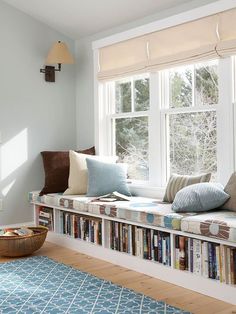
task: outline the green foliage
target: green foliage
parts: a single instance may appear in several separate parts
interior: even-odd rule
[[[197,90],[196,97],[196,105],[208,105],[217,104],[218,102],[218,95],[219,91],[218,90],[218,81],[217,66],[206,66],[204,67],[200,67],[196,69],[196,92]]]
[[[135,118],[124,118],[116,119],[116,152],[119,157],[120,161],[130,164],[128,173],[130,178],[133,178],[143,180],[147,179],[148,175],[148,117],[137,117]]]
[[[188,107],[191,105],[192,101],[192,71],[187,68],[184,72],[172,71],[170,71],[170,76],[169,80],[170,88],[170,108]]]
[[[216,128],[216,115],[215,111],[205,111],[203,112],[170,114],[168,119],[170,171],[181,174],[196,174],[204,172],[211,172],[215,174],[217,170],[216,143],[217,139]],[[191,66],[176,70],[169,70],[169,96],[170,108],[179,108],[195,106],[212,105],[218,103],[218,82],[217,65]],[[115,118],[116,152],[121,161],[129,164],[129,177],[133,179],[148,180],[148,117],[136,117],[134,118]],[[134,94],[131,90],[132,86],[131,82],[116,82],[116,113],[131,112],[133,96],[134,108],[135,111],[144,111],[149,109],[149,78],[134,80]]]
[[[149,109],[149,79],[147,78],[143,79],[136,80],[134,83],[135,87],[135,111],[145,111]]]
[[[170,143],[170,154],[171,172],[181,174],[197,174],[205,172],[209,172],[216,173],[217,169],[216,148],[216,113],[213,111],[209,111],[205,112],[178,114],[170,115],[169,121]]]
[[[115,89],[116,93],[116,111],[117,113],[124,112],[130,112],[131,110],[131,82],[128,82],[124,83],[116,83]]]

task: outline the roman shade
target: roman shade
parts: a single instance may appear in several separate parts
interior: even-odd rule
[[[232,9],[221,13],[220,15],[219,13],[219,25],[218,29],[219,35],[219,41],[217,45],[217,51],[219,55],[224,57],[236,54],[236,9]]]
[[[193,63],[202,61],[236,54],[236,9],[231,9],[220,13],[196,20],[165,29],[105,47],[99,49],[99,63],[98,80],[109,80],[118,77],[126,76],[148,71],[159,70],[181,65]]]
[[[99,79],[111,79],[115,77],[120,75],[122,76],[131,73],[139,72],[144,70],[146,66],[148,57],[147,54],[147,36],[143,36],[141,37],[135,38],[102,48],[99,51],[99,62],[100,70],[98,75]]]
[[[147,64],[147,68],[161,69],[171,67],[178,65],[187,64],[206,59],[219,57],[215,49],[218,41],[217,31],[216,31],[218,20],[218,16],[211,16],[206,18],[183,24],[150,34],[149,37],[149,51],[150,57]]]

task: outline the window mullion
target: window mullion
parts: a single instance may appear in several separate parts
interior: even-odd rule
[[[135,112],[135,89],[134,78],[132,78],[131,83],[131,112]]]
[[[192,107],[195,107],[196,105],[196,94],[195,92],[196,88],[195,90],[196,86],[196,72],[195,65],[193,65],[192,68],[192,105],[191,103]]]
[[[232,85],[233,78],[232,61],[230,57],[229,58],[221,59],[219,61],[219,105],[217,111],[217,152],[218,174],[218,180],[224,184],[226,184],[231,174],[234,170],[234,146],[233,123],[233,92]]]
[[[162,155],[161,153],[163,150],[161,146],[161,113],[160,109],[161,103],[161,94],[160,92],[161,88],[161,84],[160,80],[159,73],[150,73],[150,101],[149,124],[149,180],[151,185],[158,186],[162,186],[163,182],[163,177],[162,173],[164,169],[163,170],[162,163]]]

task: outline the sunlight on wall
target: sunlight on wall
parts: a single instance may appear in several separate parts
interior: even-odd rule
[[[2,188],[1,192],[4,197],[8,194],[11,189],[16,181],[17,180],[13,180],[10,184],[7,185],[3,188]]]
[[[1,164],[1,180],[5,179],[6,178],[26,162],[28,158],[28,147],[27,142],[28,138],[27,129],[25,129],[19,133],[14,137],[7,142],[2,145],[1,148],[0,158]]]

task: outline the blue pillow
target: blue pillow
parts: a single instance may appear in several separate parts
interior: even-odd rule
[[[211,210],[221,206],[228,200],[230,196],[224,192],[224,187],[219,183],[201,183],[197,184],[194,184],[186,187],[180,190],[176,195],[172,204],[172,210],[176,212],[199,212]]]
[[[87,165],[88,171],[88,183],[87,196],[101,196],[116,191],[127,196],[131,196],[126,182],[127,174],[127,167],[123,164],[116,164],[106,163],[92,159],[86,158]]]

